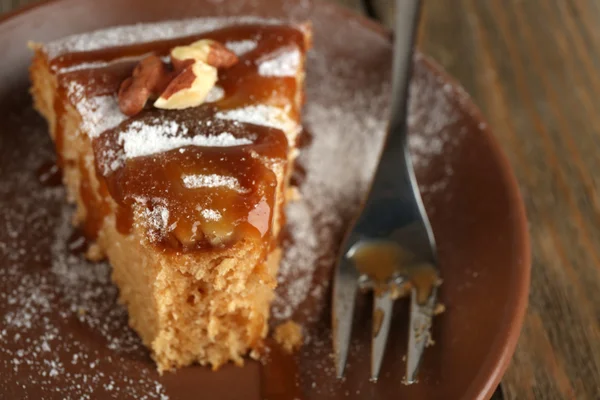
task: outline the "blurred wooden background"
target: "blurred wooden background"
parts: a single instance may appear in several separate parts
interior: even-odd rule
[[[529,218],[533,256],[532,283],[529,308],[516,353],[502,383],[503,395],[507,400],[527,400],[600,399],[600,146],[600,0],[425,0],[419,38],[419,48],[434,58],[462,83],[482,110],[509,158],[519,181]],[[332,0],[377,18],[389,27],[393,17],[393,0]],[[36,0],[0,0],[1,13]],[[502,398],[500,390],[494,398]]]

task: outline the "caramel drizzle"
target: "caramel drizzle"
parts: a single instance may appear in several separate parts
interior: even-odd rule
[[[101,191],[101,196],[111,196],[118,205],[117,216],[117,228],[123,233],[129,233],[133,228],[133,215],[140,198],[145,199],[147,211],[152,212],[164,206],[168,212],[168,234],[158,234],[148,227],[149,237],[164,249],[187,252],[234,244],[237,240],[262,240],[271,233],[277,180],[272,168],[286,168],[288,152],[287,138],[281,130],[247,123],[219,120],[214,115],[220,111],[258,104],[290,109],[292,118],[299,120],[299,114],[295,98],[298,90],[295,76],[260,76],[258,66],[261,61],[291,49],[305,50],[304,36],[298,29],[286,26],[270,25],[241,25],[183,38],[111,48],[96,51],[65,54],[50,61],[51,68],[58,71],[84,63],[103,61],[111,63],[101,68],[75,70],[59,75],[59,84],[63,88],[72,81],[80,82],[86,89],[82,96],[90,97],[115,93],[123,79],[131,73],[137,59],[150,52],[165,56],[172,47],[189,43],[201,39],[211,39],[224,43],[232,41],[253,40],[258,46],[241,56],[238,64],[220,72],[217,84],[226,92],[220,101],[201,105],[192,109],[166,112],[149,107],[134,117],[94,139],[93,145],[96,162],[96,175],[105,191]],[[105,172],[106,154],[123,154],[123,147],[118,137],[136,122],[147,123],[157,118],[162,121],[173,121],[188,128],[188,135],[216,135],[225,131],[237,138],[252,138],[253,144],[229,147],[208,147],[188,146],[158,154],[126,159],[122,166],[113,171]],[[104,218],[110,212],[104,199],[98,199],[91,189],[81,185],[82,197],[88,209],[93,209],[86,222],[86,235],[95,238]],[[182,184],[183,178],[187,176],[220,176],[235,179],[243,190],[236,191],[226,187],[189,188]],[[202,218],[201,210],[214,210],[221,216],[218,220]],[[214,130],[199,127],[199,121],[211,121]],[[57,125],[57,146],[63,142],[58,139],[63,127]],[[74,104],[81,99],[71,95],[70,101]],[[63,110],[59,110],[59,121]]]

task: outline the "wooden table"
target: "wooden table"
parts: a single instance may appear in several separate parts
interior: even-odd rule
[[[482,109],[511,162],[518,179],[527,209],[532,240],[533,264],[530,304],[521,337],[512,363],[502,383],[504,398],[512,400],[543,399],[600,399],[600,153],[600,2],[596,0],[425,0],[418,46],[432,56],[460,81]],[[347,6],[381,19],[388,27],[393,17],[393,0],[372,0],[372,6],[365,8],[361,0],[335,0]],[[36,0],[0,0],[1,12]],[[503,398],[499,390],[495,398]]]

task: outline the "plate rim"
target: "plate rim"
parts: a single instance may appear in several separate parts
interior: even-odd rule
[[[474,399],[486,400],[490,398],[500,383],[513,357],[522,329],[528,305],[531,275],[531,248],[526,211],[518,181],[508,158],[494,134],[483,113],[475,103],[473,99],[456,78],[451,75],[433,59],[423,53],[419,53],[425,66],[436,75],[452,86],[453,90],[459,92],[454,98],[460,106],[476,121],[484,124],[480,130],[480,134],[484,134],[486,142],[490,145],[490,151],[496,159],[500,168],[500,175],[510,197],[515,214],[512,224],[515,230],[515,242],[521,246],[516,252],[521,260],[519,268],[514,268],[517,275],[511,280],[519,285],[514,289],[518,295],[510,298],[504,318],[510,323],[505,324],[496,341],[497,345],[492,347],[495,351],[495,357],[491,357],[489,361],[480,368],[479,377],[486,366],[489,370],[488,378],[481,377],[483,383],[478,396],[475,388],[467,392],[466,399],[471,392]]]
[[[502,379],[513,357],[523,325],[528,305],[531,275],[531,248],[526,211],[519,185],[511,164],[482,112],[462,85],[439,64],[432,58],[416,49],[418,61],[434,75],[451,85],[456,95],[452,97],[462,109],[476,121],[484,124],[480,132],[490,146],[490,152],[495,158],[498,164],[502,183],[506,188],[514,214],[512,224],[515,235],[515,243],[519,245],[515,252],[520,260],[520,266],[514,270],[516,276],[511,279],[518,285],[514,290],[517,295],[510,299],[503,317],[507,322],[499,332],[493,346],[493,354],[480,368],[479,374],[473,378],[463,397],[465,399],[489,399]],[[326,8],[333,12],[341,14],[391,42],[393,37],[393,32],[378,22],[355,11],[337,4],[332,1],[314,0],[310,4],[318,3],[317,7]],[[36,2],[24,5],[6,12],[0,16],[0,29],[13,20],[36,10],[54,5],[68,0],[41,0]]]

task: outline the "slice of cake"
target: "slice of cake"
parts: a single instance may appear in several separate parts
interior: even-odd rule
[[[270,20],[213,18],[120,27],[74,36],[43,45],[34,45],[35,55],[31,69],[32,91],[37,109],[47,119],[70,200],[77,205],[74,221],[93,243],[88,252],[91,258],[107,257],[113,267],[113,279],[120,290],[120,299],[128,308],[130,326],[138,332],[161,371],[197,363],[215,368],[230,360],[240,365],[245,354],[260,347],[266,334],[270,302],[273,297],[280,254],[278,237],[284,224],[283,206],[300,125],[305,53],[311,40],[308,26],[288,24]]]

